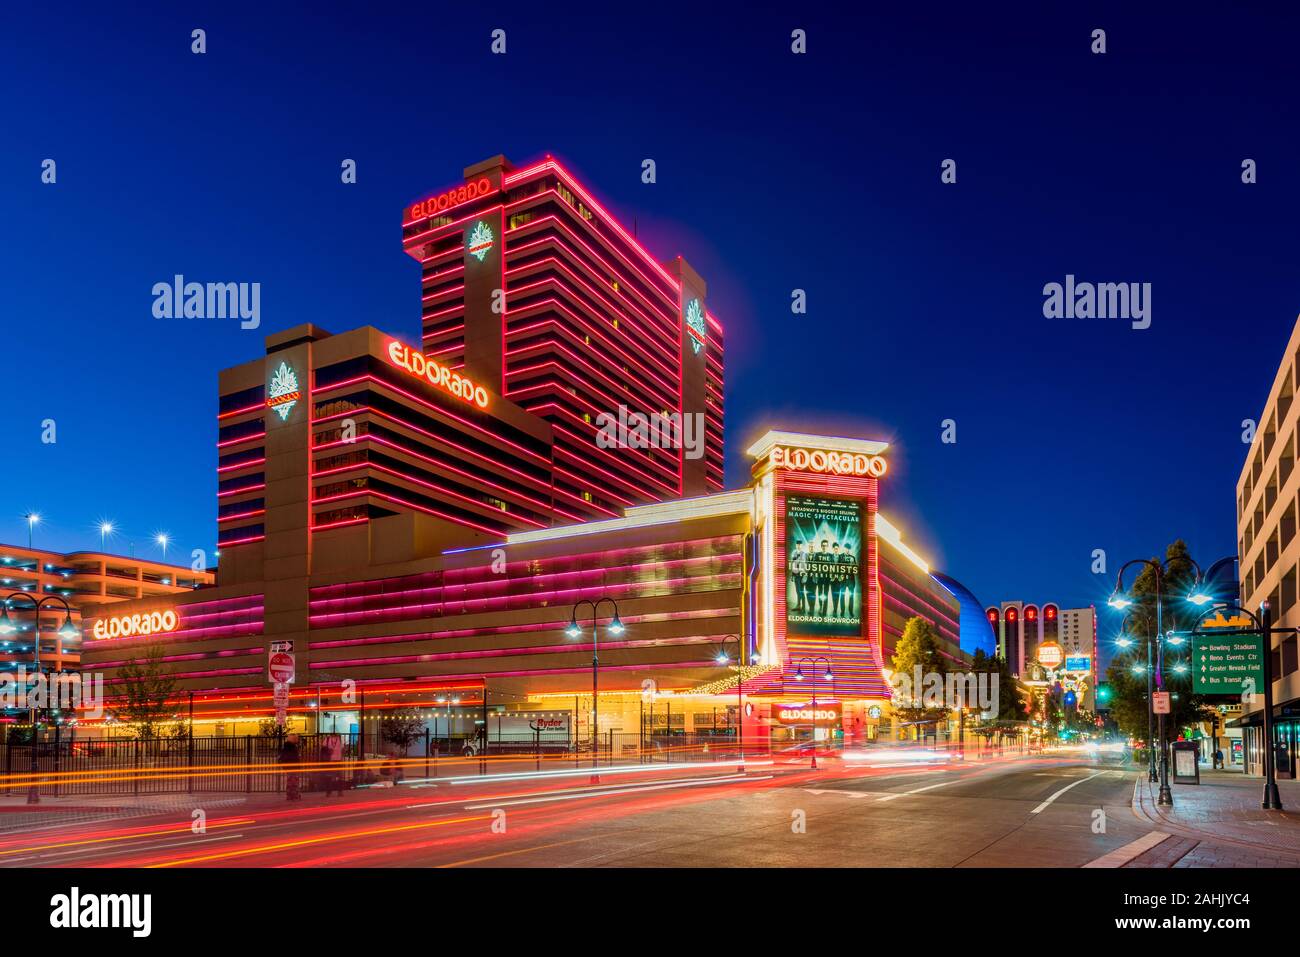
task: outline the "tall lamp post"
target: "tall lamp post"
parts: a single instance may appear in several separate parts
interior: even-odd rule
[[[60,636],[66,638],[76,637],[77,630],[72,621],[70,604],[60,596],[51,595],[38,599],[25,592],[10,593],[0,606],[0,634],[8,635],[17,632],[17,627],[9,617],[9,609],[14,599],[22,599],[31,603],[34,612],[33,637],[34,664],[38,675],[42,674],[41,657],[41,611],[46,604],[57,604],[62,606],[65,612],[65,622],[56,630]],[[31,780],[27,796],[27,804],[40,803],[39,788],[36,777],[39,772],[38,753],[38,710],[33,703],[29,708],[31,721],[30,764]]]
[[[800,659],[796,664],[795,680],[802,681],[806,679],[803,673],[803,664],[809,663],[815,666],[819,662],[825,662],[825,669],[821,677],[825,680],[834,680],[830,660],[824,656],[812,656]],[[812,750],[811,769],[817,769],[816,752],[817,687],[815,679],[812,685]]]
[[[591,727],[593,762],[592,784],[598,782],[599,737],[598,720],[598,623],[600,607],[607,603],[613,608],[613,615],[608,627],[611,634],[618,636],[624,632],[624,626],[619,616],[617,603],[613,598],[601,597],[594,602],[582,599],[573,606],[570,622],[565,630],[567,636],[573,640],[582,636],[583,632],[578,622],[579,613],[584,605],[591,609],[592,634],[592,694]]]
[[[1148,732],[1147,736],[1148,748],[1148,783],[1155,783],[1159,780],[1154,743],[1154,717],[1151,702],[1153,675],[1151,647],[1151,638],[1149,633],[1145,639],[1146,651],[1145,665],[1135,665],[1132,670],[1136,673],[1140,670],[1146,676],[1147,684],[1146,700],[1147,704]],[[1132,615],[1126,615],[1121,626],[1121,634],[1114,643],[1121,648],[1127,649],[1135,643],[1128,635],[1127,625]]]
[[[1138,558],[1124,563],[1119,570],[1115,587],[1107,603],[1114,608],[1123,609],[1132,605],[1133,601],[1124,588],[1123,579],[1125,571],[1131,566],[1140,564],[1151,568],[1155,581],[1155,627],[1156,659],[1154,675],[1154,691],[1148,691],[1148,710],[1154,710],[1154,692],[1164,692],[1163,673],[1164,632],[1163,623],[1163,602],[1165,595],[1165,578],[1168,573],[1167,563],[1154,560]],[[1168,753],[1166,745],[1165,713],[1157,714],[1158,722],[1157,732],[1160,752],[1158,805],[1173,806],[1173,799],[1168,777]],[[1208,599],[1199,591],[1203,575],[1199,566],[1188,557],[1187,562],[1196,570],[1188,600],[1195,604],[1202,604]],[[1151,689],[1152,673],[1148,665],[1148,688]],[[1150,640],[1150,629],[1148,629],[1148,643]]]
[[[734,644],[736,648],[735,663],[737,679],[737,737],[739,756],[739,772],[745,771],[743,741],[743,673],[742,669],[745,665],[745,642],[738,635],[727,635],[722,638],[719,644],[719,652],[715,659],[718,664],[724,666],[729,665],[732,659],[727,653],[728,644]],[[750,654],[748,664],[756,664],[758,659],[757,654]]]

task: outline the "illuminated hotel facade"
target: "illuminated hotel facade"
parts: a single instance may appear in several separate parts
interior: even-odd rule
[[[420,347],[368,326],[335,335],[304,325],[266,338],[266,356],[220,373],[218,526],[222,558],[216,587],[173,599],[142,600],[107,617],[173,612],[162,632],[87,640],[84,668],[103,671],[113,696],[118,668],[158,643],[197,719],[218,733],[245,733],[273,712],[267,666],[272,641],[295,656],[287,719],[295,727],[349,730],[385,709],[456,704],[471,725],[491,727],[490,715],[519,710],[567,712],[580,741],[590,735],[592,644],[589,614],[577,639],[565,634],[576,604],[612,598],[624,629],[616,636],[606,629],[613,605],[601,602],[599,729],[634,734],[663,708],[666,727],[690,731],[736,721],[739,680],[747,739],[784,733],[782,704],[801,701],[814,674],[827,716],[818,731],[871,739],[889,725],[887,665],[905,621],[918,614],[935,623],[946,656],[962,662],[958,603],[877,509],[887,445],[871,440],[770,432],[749,448],[753,479],[739,490],[722,491],[722,327],[705,305],[705,284],[681,258],[660,264],[552,159],[518,171],[500,157],[465,169],[465,182],[405,210],[403,248],[421,263],[422,337]],[[600,440],[602,427],[620,410],[699,426],[697,448]],[[744,668],[726,668],[717,661],[723,650]]]

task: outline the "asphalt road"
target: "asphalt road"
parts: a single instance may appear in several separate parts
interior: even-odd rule
[[[960,762],[912,756],[911,760],[863,765],[832,759],[816,771],[791,763],[749,763],[743,776],[731,765],[603,770],[598,785],[584,772],[453,783],[444,780],[356,792],[328,799],[312,793],[293,803],[272,797],[240,807],[214,807],[198,829],[188,813],[52,828],[0,838],[0,866],[157,867],[606,867],[1081,866],[1150,832],[1129,810],[1136,774],[1083,756],[1025,757]]]

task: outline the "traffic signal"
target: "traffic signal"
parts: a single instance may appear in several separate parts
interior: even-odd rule
[[[1104,705],[1108,704],[1111,698],[1112,691],[1108,684],[1100,684],[1097,690],[1096,698],[1099,705]]]

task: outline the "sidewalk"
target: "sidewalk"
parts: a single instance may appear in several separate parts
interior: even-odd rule
[[[1137,817],[1171,836],[1123,866],[1137,867],[1300,867],[1300,782],[1287,780],[1277,782],[1285,811],[1266,811],[1260,808],[1264,781],[1238,772],[1202,769],[1199,785],[1171,784],[1174,807],[1160,807],[1157,803],[1158,785],[1148,782],[1145,775],[1140,776],[1134,789],[1133,810]]]

